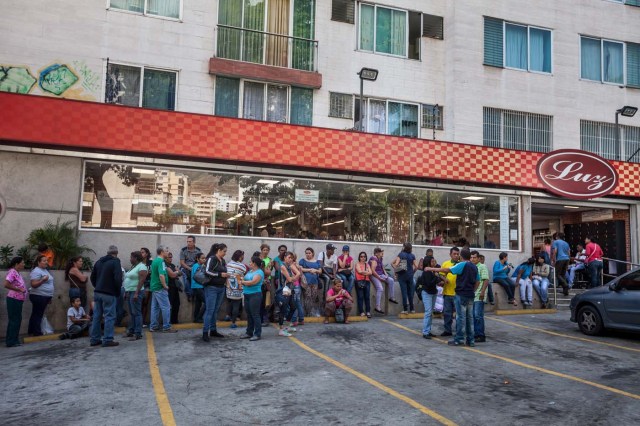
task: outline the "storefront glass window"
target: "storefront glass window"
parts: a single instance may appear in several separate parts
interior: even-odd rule
[[[219,173],[128,164],[86,162],[83,194],[81,228],[90,228],[161,232],[309,239],[399,244],[407,241],[421,245],[463,245],[467,241],[471,247],[519,250],[519,197],[423,189],[378,187],[347,182],[298,179]]]

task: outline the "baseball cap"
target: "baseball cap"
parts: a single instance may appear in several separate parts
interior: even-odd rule
[[[326,250],[335,249],[336,249],[335,245],[334,245],[330,243],[326,245]]]
[[[349,245],[344,245],[342,249],[344,251],[349,251],[350,249]]]

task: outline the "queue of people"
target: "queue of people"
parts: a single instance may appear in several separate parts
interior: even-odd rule
[[[284,245],[279,245],[277,257],[269,258],[271,248],[265,243],[245,261],[244,251],[236,250],[227,263],[227,245],[214,243],[206,255],[195,245],[195,236],[187,236],[187,246],[180,250],[179,265],[173,264],[173,253],[165,246],[159,246],[153,259],[146,247],[130,253],[130,269],[125,271],[118,256],[118,247],[112,246],[95,264],[89,278],[80,271],[82,258],[71,258],[65,272],[71,304],[67,313],[67,330],[60,338],[75,338],[88,330],[91,346],[116,346],[114,331],[123,303],[127,303],[129,319],[124,336],[133,341],[142,339],[142,329],[148,327],[150,332],[174,333],[180,307],[180,292],[184,292],[191,303],[193,322],[203,324],[202,341],[225,337],[217,328],[218,312],[227,299],[227,319],[234,329],[244,307],[248,324],[243,337],[255,342],[261,338],[262,328],[272,322],[277,323],[280,336],[289,337],[302,325],[306,314],[324,315],[326,324],[331,319],[348,324],[350,312],[357,298],[357,315],[371,319],[371,290],[376,291],[374,312],[384,314],[382,302],[386,283],[390,303],[395,303],[394,288],[397,279],[402,293],[403,314],[415,312],[414,291],[425,306],[423,337],[432,338],[432,315],[439,301],[444,316],[444,330],[440,336],[454,336],[454,345],[484,341],[484,303],[493,303],[491,281],[503,287],[510,303],[516,306],[515,288],[520,287],[521,302],[524,308],[532,304],[534,289],[540,296],[543,308],[547,307],[552,263],[566,274],[566,283],[559,280],[565,291],[573,282],[576,272],[580,270],[602,271],[602,250],[590,238],[586,238],[586,249],[579,245],[574,264],[567,259],[568,245],[559,233],[551,247],[551,256],[544,256],[543,252],[514,268],[504,251],[493,265],[493,280],[479,252],[451,247],[449,259],[440,266],[429,248],[425,257],[418,260],[412,252],[412,244],[406,243],[390,264],[393,272],[384,268],[384,250],[376,247],[371,255],[363,251],[354,259],[350,254],[350,245],[344,245],[340,256],[335,255],[336,246],[330,243],[317,256],[310,246],[300,259]],[[54,285],[47,255],[38,254],[27,288],[19,272],[24,268],[24,259],[17,257],[11,260],[9,272],[6,277],[8,321],[7,346],[18,346],[23,303],[27,295],[33,306],[28,329],[29,335],[40,336],[44,313],[53,296]],[[90,281],[94,287],[93,301],[87,306],[86,285]],[[454,312],[456,316],[455,336],[453,326]]]

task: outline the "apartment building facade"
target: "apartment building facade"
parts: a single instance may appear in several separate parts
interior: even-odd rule
[[[10,177],[3,186],[0,226],[10,242],[18,244],[29,226],[60,217],[78,222],[82,239],[97,250],[107,241],[181,240],[184,233],[204,234],[240,247],[272,239],[322,246],[324,240],[349,240],[371,252],[372,245],[408,242],[427,246],[452,245],[464,238],[476,246],[526,257],[542,237],[577,223],[593,223],[592,233],[617,220],[626,237],[613,258],[638,260],[638,194],[634,187],[640,140],[639,119],[618,114],[623,106],[640,106],[640,9],[635,1],[600,0],[560,2],[496,1],[492,2],[391,0],[382,3],[341,0],[103,0],[78,3],[60,0],[45,9],[33,3],[8,2],[0,21],[5,36],[0,55],[0,90],[26,96],[0,94],[1,103],[17,119],[0,126],[3,172]],[[609,197],[571,203],[546,191],[535,175],[535,164],[543,154],[561,149],[584,150],[611,160],[621,177],[620,187]],[[22,182],[35,163],[42,166],[61,195],[48,199],[37,184],[28,187],[45,206],[28,201],[12,183]],[[363,67],[377,71],[375,81],[359,79]],[[87,130],[84,140],[77,140],[79,126]],[[25,109],[38,115],[24,118]]]

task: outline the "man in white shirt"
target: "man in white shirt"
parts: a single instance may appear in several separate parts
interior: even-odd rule
[[[568,281],[569,288],[572,288],[575,278],[576,272],[581,270],[585,270],[586,251],[582,245],[578,244],[576,247],[577,251],[575,258],[575,263],[570,266],[566,276]]]
[[[320,263],[323,271],[319,278],[323,283],[323,287],[325,290],[323,293],[326,293],[326,291],[330,286],[329,284],[336,278],[336,274],[338,261],[337,255],[335,254],[336,246],[331,243],[326,245],[326,250],[318,254],[317,259]]]

